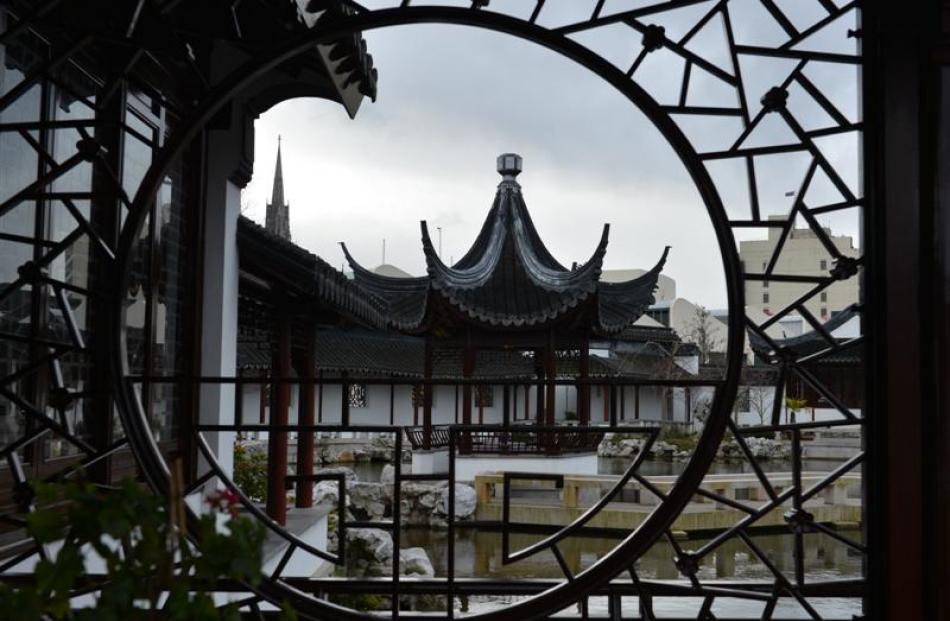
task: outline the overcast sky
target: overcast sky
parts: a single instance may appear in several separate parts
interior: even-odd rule
[[[255,175],[245,192],[246,214],[262,222],[272,183],[278,133],[283,139],[284,180],[294,241],[339,266],[344,260],[337,243],[344,240],[358,261],[372,268],[382,261],[382,240],[386,238],[386,261],[417,275],[424,272],[418,221],[427,220],[434,237],[442,226],[444,260],[459,259],[473,241],[491,205],[498,179],[494,157],[509,150],[524,156],[524,173],[519,177],[531,215],[550,250],[563,264],[586,261],[595,247],[604,221],[612,224],[605,268],[650,268],[668,244],[673,247],[664,272],[676,280],[678,295],[712,307],[726,306],[720,255],[705,208],[681,163],[661,135],[629,101],[589,71],[535,44],[472,28],[452,26],[409,26],[365,33],[379,71],[379,101],[365,101],[354,121],[336,103],[313,99],[285,101],[257,121]],[[801,155],[759,157],[756,162],[763,213],[786,213],[809,158]],[[636,76],[662,103],[675,103],[682,74],[682,62],[665,49],[648,55]],[[856,112],[852,67],[818,66],[809,75],[851,119]],[[622,25],[597,32],[597,51],[625,69],[640,50],[640,37]],[[682,127],[703,150],[729,147],[739,128],[731,119],[706,122],[693,118],[683,121]],[[742,166],[719,165],[711,169],[731,215],[749,209]],[[791,68],[787,60],[743,67],[752,102]],[[690,103],[733,106],[735,97],[708,74],[698,76],[690,86]],[[821,148],[831,160],[844,165],[848,185],[858,186],[854,139],[833,139]],[[775,35],[769,18],[751,9],[744,20],[733,20],[739,37],[754,43]],[[714,23],[694,40],[698,52],[728,70],[728,59],[721,49],[721,24]],[[828,117],[794,88],[789,96],[806,128],[828,126]],[[669,36],[685,32],[707,5],[662,20]],[[837,233],[857,235],[857,214],[844,213],[821,219]],[[811,205],[838,200],[836,191],[820,175],[806,197]],[[790,134],[777,117],[749,142]],[[820,34],[840,42],[852,18]],[[584,2],[573,2],[542,17],[556,20]],[[763,237],[763,231],[745,231],[745,238]],[[802,24],[814,17],[802,8]]]

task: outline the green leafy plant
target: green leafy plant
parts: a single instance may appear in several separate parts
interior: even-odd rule
[[[577,421],[578,419],[577,413],[573,411],[568,410],[564,412],[564,417],[566,421]]]
[[[263,451],[253,451],[240,442],[236,442],[234,446],[234,465],[233,480],[239,489],[252,500],[262,503],[266,502],[268,485],[267,472],[267,454]]]
[[[261,579],[261,548],[265,535],[264,526],[237,513],[237,498],[226,490],[206,497],[213,510],[198,519],[198,540],[190,541],[184,534],[184,505],[180,497],[170,502],[149,492],[136,482],[128,479],[112,490],[83,481],[36,486],[36,505],[40,508],[27,517],[27,530],[39,544],[56,553],[41,558],[34,568],[35,584],[17,589],[0,583],[0,619],[70,619],[104,621],[122,621],[130,619],[168,619],[176,621],[198,621],[241,618],[236,603],[217,607],[209,590],[218,579],[236,580],[254,587]],[[85,562],[103,564],[104,576],[86,576]],[[71,600],[79,588],[91,595],[88,604]]]

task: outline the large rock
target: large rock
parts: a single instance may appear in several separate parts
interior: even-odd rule
[[[390,485],[394,483],[395,477],[395,470],[394,466],[390,464],[386,464],[381,471],[380,476],[380,482],[386,484]]]
[[[346,533],[347,546],[345,552],[347,575],[351,577],[373,577],[391,575],[393,556],[393,544],[391,536],[388,532],[377,529],[348,529]]]
[[[391,515],[391,487],[383,483],[367,482],[357,482],[347,488],[347,507],[350,513],[358,520],[379,520]]]
[[[401,508],[402,519],[405,524],[445,527],[447,523],[449,490],[446,482],[424,483],[408,482],[402,485]],[[461,483],[455,483],[455,504],[456,520],[462,520],[471,519],[474,515],[476,500],[476,494],[474,488],[469,485]]]
[[[394,550],[392,538],[388,532],[377,529],[348,529],[347,534],[347,548],[345,552],[347,573],[348,577],[368,577],[391,576]],[[420,547],[401,549],[399,553],[400,574],[408,577],[431,578],[435,575],[433,566],[424,549]]]
[[[475,512],[477,496],[474,488],[468,485],[460,483],[455,483],[455,503],[454,511],[456,520],[466,520],[472,517]],[[447,520],[449,509],[449,490],[447,486],[441,491],[442,496],[441,511]]]
[[[400,550],[400,574],[406,576],[412,577],[431,578],[435,577],[435,571],[431,562],[424,549],[420,547],[414,547]]]

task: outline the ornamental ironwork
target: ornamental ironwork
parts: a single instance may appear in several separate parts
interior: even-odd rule
[[[787,10],[787,3],[688,0],[579,3],[474,1],[467,7],[434,6],[423,2],[310,2],[305,11],[289,2],[281,9],[303,25],[276,39],[248,42],[247,3],[220,14],[192,3],[145,1],[106,9],[93,16],[81,1],[6,2],[0,12],[4,78],[0,92],[0,211],[3,278],[0,288],[2,438],[3,522],[10,527],[11,551],[0,562],[7,575],[43,551],[22,534],[35,482],[69,477],[82,467],[95,476],[133,463],[156,492],[169,493],[168,442],[185,436],[206,466],[185,491],[216,484],[234,489],[251,513],[287,543],[285,558],[258,589],[220,585],[245,594],[247,611],[288,600],[302,617],[325,619],[377,618],[330,602],[326,594],[375,593],[389,596],[396,619],[401,595],[438,594],[449,604],[440,617],[454,618],[460,598],[499,594],[523,596],[505,609],[469,615],[479,619],[541,618],[572,607],[588,618],[590,598],[607,598],[609,617],[618,619],[631,601],[642,618],[653,618],[655,601],[669,596],[700,602],[690,617],[712,619],[722,599],[755,602],[762,618],[778,618],[787,601],[811,618],[835,618],[817,600],[863,598],[865,581],[806,579],[804,541],[820,532],[862,557],[868,552],[862,542],[817,522],[806,504],[863,463],[863,450],[815,482],[803,483],[802,437],[817,431],[864,424],[864,419],[813,370],[816,363],[855,351],[863,338],[836,339],[807,306],[836,283],[861,277],[863,258],[843,255],[822,223],[831,214],[851,214],[858,223],[864,202],[860,178],[860,2],[816,0],[805,10]],[[393,514],[384,527],[400,549],[400,493],[415,476],[401,471],[402,433],[391,426],[254,424],[249,417],[231,424],[201,424],[192,404],[201,384],[262,384],[261,378],[201,377],[185,361],[198,335],[184,333],[184,314],[197,301],[195,275],[179,263],[200,232],[183,207],[195,171],[181,163],[213,124],[222,122],[234,97],[272,71],[325,47],[337,87],[375,98],[377,73],[356,32],[415,23],[461,24],[516,36],[549,48],[586,67],[626,97],[665,136],[697,187],[721,249],[729,303],[727,358],[722,376],[704,382],[716,389],[698,444],[674,486],[661,490],[639,472],[643,459],[635,460],[613,489],[578,519],[533,545],[515,550],[509,539],[514,527],[502,518],[505,563],[545,551],[554,555],[564,578],[515,582],[457,578],[453,535],[465,525],[455,520],[455,451],[473,447],[473,437],[517,445],[501,426],[451,426],[445,433],[449,447],[447,574],[428,580],[401,580],[397,553],[391,580],[340,581],[285,578],[283,568],[296,553],[342,565],[345,555],[315,548],[279,525],[235,487],[209,444],[209,435],[233,432],[356,432],[389,436],[394,454]],[[567,566],[559,546],[608,504],[629,480],[656,499],[656,509],[609,552],[579,572]],[[778,377],[767,424],[742,428],[730,417],[741,378],[746,332]],[[696,496],[729,506],[743,516],[704,544],[693,548],[676,537],[671,526]],[[725,436],[734,446],[767,495],[759,504],[730,498],[708,481],[709,468]],[[822,272],[785,273],[776,268],[797,221],[805,224],[834,259]],[[767,572],[761,581],[719,583],[703,574],[703,566],[722,546],[738,540]],[[792,484],[776,487],[750,445],[750,438],[766,433],[782,434],[791,444]],[[773,511],[780,511],[794,546],[790,568],[776,565],[748,532]],[[539,446],[584,444],[583,435],[614,431],[640,435],[648,447],[660,431],[653,427],[627,428],[612,418],[604,428],[536,427]],[[204,31],[237,41],[253,52],[234,70],[212,74],[195,33]],[[802,385],[826,401],[838,416],[817,421],[782,418],[783,396],[790,385]],[[736,243],[750,230],[778,232],[779,242],[763,269],[741,270]],[[798,291],[791,301],[762,318],[745,314],[745,291],[765,283]],[[636,561],[656,545],[667,546],[682,580],[672,582],[639,576]],[[806,346],[770,336],[770,329],[794,311],[805,318],[815,336]],[[640,77],[653,62],[680,76],[672,92]],[[372,315],[379,311],[370,300],[351,300],[343,282],[326,284],[323,291]],[[780,214],[763,200],[762,185],[791,189]],[[604,48],[608,36],[629,40],[629,53],[621,59]],[[341,516],[347,481],[329,475],[340,491]],[[340,519],[339,534],[362,525]],[[277,376],[266,381],[301,384],[298,378]],[[505,509],[514,476],[504,480]],[[387,381],[411,388],[418,379]]]

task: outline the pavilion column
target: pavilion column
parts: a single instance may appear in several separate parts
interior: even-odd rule
[[[314,472],[314,430],[305,428],[315,424],[316,405],[315,362],[315,333],[311,328],[308,332],[299,372],[302,381],[300,385],[299,411],[298,418],[301,429],[298,433],[296,461],[296,476],[311,476]],[[313,503],[313,482],[308,480],[297,480],[295,496],[297,508],[304,508],[311,507]]]
[[[640,385],[638,384],[634,386],[634,419],[639,421],[640,417]]]
[[[540,349],[535,351],[535,368],[537,381],[536,382],[536,421],[539,426],[543,426],[544,422],[545,402],[545,393],[544,386],[545,366],[544,351]]]
[[[507,428],[511,423],[511,415],[510,400],[511,402],[510,386],[507,382],[503,386],[503,426]]]
[[[395,385],[391,382],[389,385],[389,410],[390,426],[395,426],[394,405],[394,395]]]
[[[290,386],[286,380],[291,376],[291,325],[290,318],[284,310],[278,319],[276,328],[277,338],[277,346],[272,367],[276,376],[272,385],[272,406],[270,420],[270,429],[268,437],[268,492],[266,510],[269,516],[282,525],[286,523],[286,497],[285,482],[288,466],[288,431],[278,431],[278,427],[287,426],[290,401]]]
[[[617,399],[616,394],[617,388],[616,384],[611,384],[609,388],[610,402],[610,426],[617,426],[618,420],[617,403]]]
[[[545,349],[545,375],[546,379],[545,388],[546,392],[545,403],[545,419],[544,424],[547,426],[554,426],[555,422],[556,390],[555,380],[557,371],[556,366],[556,358],[553,331],[549,331],[547,347]],[[556,451],[558,436],[553,432],[547,434],[547,445],[548,451]]]
[[[688,386],[684,388],[685,398],[685,422],[690,424],[691,420],[691,396],[690,389]]]
[[[341,376],[341,420],[340,424],[344,427],[349,427],[350,423],[350,385],[347,371],[342,371]]]
[[[467,337],[463,353],[462,368],[463,378],[467,382],[463,385],[462,392],[462,424],[467,426],[472,424],[472,385],[468,382],[472,377],[474,371],[475,361],[475,353],[470,341]],[[469,453],[471,449],[471,439],[469,433],[463,433],[461,440],[461,446],[460,448],[462,453]]]
[[[578,415],[579,421],[582,426],[589,426],[590,422],[590,387],[587,382],[589,378],[589,341],[585,335],[579,354],[579,374],[581,382],[577,385],[578,411]]]
[[[423,385],[423,448],[427,450],[431,449],[432,421],[432,393],[433,387],[431,383],[433,371],[432,362],[433,355],[431,337],[427,335],[425,338],[424,357],[424,378],[425,382]]]

